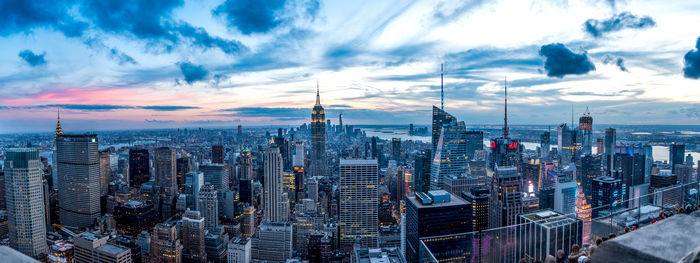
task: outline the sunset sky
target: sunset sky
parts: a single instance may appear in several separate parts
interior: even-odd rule
[[[0,133],[53,130],[58,107],[65,130],[93,130],[213,126],[296,125],[309,121],[318,81],[327,118],[335,122],[342,111],[345,124],[429,124],[431,105],[440,105],[440,63],[445,63],[445,109],[468,124],[496,124],[502,121],[504,78],[509,84],[509,120],[516,124],[554,124],[570,120],[572,104],[577,116],[589,106],[596,124],[700,124],[700,1],[563,1],[356,1],[150,0],[14,1],[0,0],[0,119]]]

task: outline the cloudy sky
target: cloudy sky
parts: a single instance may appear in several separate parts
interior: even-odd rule
[[[509,119],[515,124],[554,124],[570,120],[572,104],[578,116],[589,105],[596,124],[700,124],[700,1],[615,1],[611,0],[549,1],[362,1],[146,0],[79,0],[27,1],[0,0],[0,132],[52,131],[58,107],[66,130],[86,130],[237,125],[296,125],[308,121],[318,82],[327,115],[335,123],[340,112],[349,124],[429,124],[431,105],[440,105],[440,63],[445,67],[445,109],[471,125],[501,123],[504,78],[509,84]]]

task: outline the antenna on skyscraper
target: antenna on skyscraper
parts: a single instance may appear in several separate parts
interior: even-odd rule
[[[444,112],[444,87],[443,82],[444,76],[443,78],[444,72],[444,68],[442,63],[441,65],[441,108]]]
[[[504,80],[504,119],[503,136],[504,138],[508,138],[508,131],[507,112],[507,75]]]

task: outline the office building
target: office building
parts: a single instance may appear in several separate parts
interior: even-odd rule
[[[154,190],[154,198],[161,220],[166,220],[176,213],[174,206],[178,191],[176,172],[176,157],[174,149],[167,147],[161,147],[154,150],[154,171],[155,175]]]
[[[63,226],[74,229],[85,227],[92,225],[95,219],[100,216],[100,171],[97,135],[92,134],[76,135],[68,135],[64,134],[56,138],[57,147],[58,161],[59,183],[58,203],[60,211],[60,222]]]
[[[392,138],[392,158],[398,162],[396,163],[400,163],[402,159],[401,140],[400,138]]]
[[[580,156],[582,147],[582,143],[581,134],[577,128],[570,127],[566,124],[561,124],[558,128],[558,150],[560,154],[560,163],[565,165],[568,164],[575,163]]]
[[[595,155],[587,154],[581,157],[581,167],[579,175],[577,179],[581,184],[583,193],[589,204],[592,196],[592,180],[602,175],[601,166],[601,155]]]
[[[676,165],[680,165],[684,164],[685,159],[685,144],[675,143],[675,142],[669,145],[669,163],[671,167],[672,171],[672,173],[676,174]]]
[[[484,138],[483,131],[467,131],[466,134],[466,153],[468,160],[472,160],[475,159],[475,152],[481,150],[483,150],[484,146],[483,141]]]
[[[207,259],[205,251],[205,219],[201,217],[200,211],[187,210],[183,216],[182,221],[182,244],[183,246],[182,251],[183,261],[188,262],[199,262],[206,263]]]
[[[292,224],[289,222],[265,222],[258,227],[255,235],[252,240],[251,251],[253,260],[273,262],[283,262],[292,257],[293,249],[293,232]]]
[[[242,179],[247,179],[251,180],[254,179],[253,172],[252,154],[249,148],[245,148],[241,153],[240,159],[239,170],[239,178]]]
[[[543,210],[532,213],[524,214],[519,216],[519,223],[516,247],[517,258],[536,259],[542,259],[547,257],[547,255],[556,255],[558,250],[570,252],[573,245],[581,246],[583,239],[583,222],[573,216],[566,215],[549,210]]]
[[[242,236],[247,238],[252,237],[255,232],[256,227],[255,212],[255,208],[249,205],[249,206],[245,207],[243,211],[243,215],[241,217],[241,230]]]
[[[593,180],[592,188],[593,192],[591,207],[593,208],[592,217],[596,218],[600,216],[609,215],[618,211],[622,208],[623,200],[623,185],[621,180],[606,176],[602,176]]]
[[[559,178],[559,181],[556,182],[554,188],[554,211],[563,214],[571,214],[575,213],[576,209],[577,188],[577,182],[563,178]]]
[[[234,238],[228,243],[227,256],[228,263],[250,263],[252,259],[251,244],[251,240],[248,238]]]
[[[193,171],[194,167],[192,160],[193,159],[188,156],[184,156],[176,159],[176,171],[178,190],[179,192],[184,193],[185,187],[185,175]]]
[[[453,116],[446,112],[442,109],[435,106],[433,106],[432,111],[432,153],[436,153],[436,149],[437,149],[439,138],[442,132],[443,125],[450,123],[457,122],[457,119]]]
[[[548,209],[553,210],[554,208],[554,194],[555,190],[554,187],[549,187],[545,188],[541,188],[538,194],[539,202],[539,208],[542,209]]]
[[[378,182],[378,165],[377,160],[360,160],[340,159],[340,177],[339,192],[340,196],[339,217],[340,244],[343,249],[353,247],[356,239],[360,239],[363,247],[369,247],[374,248],[378,246]]]
[[[515,166],[519,166],[522,162],[522,153],[524,148],[521,143],[519,139],[509,138],[495,138],[491,140],[490,145],[491,151],[489,163],[489,167],[494,170],[496,166],[500,167]]]
[[[158,216],[153,204],[135,200],[129,200],[114,207],[114,218],[116,222],[116,228],[128,235],[135,236],[143,231],[147,231],[153,228],[158,221]]]
[[[302,141],[296,141],[294,147],[294,151],[292,165],[295,167],[304,167],[305,165],[304,160],[305,162],[305,155],[304,142]]]
[[[74,248],[73,246],[74,254],[74,263],[81,263],[97,262],[104,263],[120,263],[131,262],[132,258],[131,250],[126,247],[109,243],[107,243],[109,236],[105,235],[94,234],[90,232],[83,232],[74,237],[73,236]]]
[[[467,174],[463,174],[459,176],[454,175],[445,177],[443,179],[442,189],[459,197],[463,192],[469,192],[471,188],[479,186],[478,178],[474,176]]]
[[[184,193],[186,196],[186,208],[193,210],[199,210],[199,194],[201,189],[204,184],[204,177],[203,173],[199,172],[190,172],[185,175],[185,180]]]
[[[219,213],[217,191],[213,185],[209,184],[205,184],[200,190],[199,195],[199,200],[198,211],[200,211],[201,215],[205,220],[205,224],[206,228],[210,231],[214,231],[218,225]]]
[[[151,234],[150,249],[150,256],[151,262],[168,263],[180,263],[182,259],[181,244],[177,234],[177,228],[174,224],[164,223],[159,223],[154,228]]]
[[[462,192],[461,197],[466,200],[471,206],[472,231],[480,231],[488,229],[489,221],[489,206],[490,188],[483,186],[471,188],[469,192]]]
[[[472,231],[472,204],[462,199],[455,195],[442,190],[433,190],[426,193],[418,192],[411,196],[406,196],[406,257],[409,262],[417,262],[419,257],[420,243],[421,238],[440,236],[460,233],[464,233]]]
[[[435,190],[442,188],[443,178],[450,176],[458,176],[468,172],[469,167],[468,165],[469,159],[467,155],[467,139],[466,128],[463,122],[451,122],[443,124],[431,166],[431,170],[430,189]]]
[[[540,153],[539,155],[542,160],[549,160],[550,145],[550,133],[551,132],[547,131],[540,135]]]
[[[414,161],[414,171],[413,175],[414,181],[414,192],[426,192],[430,190],[430,177],[432,158],[432,154],[430,150],[424,150],[417,154]]]
[[[282,168],[283,168],[282,157],[279,151],[279,148],[274,145],[272,145],[266,152],[264,156],[264,192],[263,196],[264,204],[264,211],[263,215],[265,219],[274,222],[287,221],[287,216],[282,213],[281,209],[282,195],[283,191]]]
[[[222,145],[212,145],[211,148],[212,159],[212,163],[219,164],[224,164],[225,155],[224,148]]]
[[[392,248],[379,248],[375,249],[363,248],[354,249],[352,257],[352,262],[363,263],[392,262],[390,263],[405,263],[407,262],[399,248],[394,247]]]
[[[100,196],[103,196],[107,195],[108,191],[109,182],[111,181],[111,177],[110,158],[108,151],[99,151],[99,156],[100,178]]]
[[[616,142],[616,129],[612,128],[606,128],[605,130],[604,143],[604,151],[603,153],[605,157],[604,163],[605,163],[607,172],[609,173],[612,169],[613,161],[613,156],[615,152]]]
[[[517,222],[517,216],[522,213],[523,209],[522,204],[522,200],[523,194],[521,189],[522,185],[522,179],[516,167],[497,167],[492,179],[490,202],[489,206],[490,210],[490,217],[489,228],[494,228],[512,225]]]
[[[5,177],[5,199],[7,211],[7,224],[9,235],[10,247],[26,255],[37,258],[39,255],[48,253],[48,247],[46,241],[45,213],[43,195],[42,172],[38,153],[36,149],[22,148],[14,148],[5,151],[4,169]]]
[[[204,179],[204,183],[213,185],[217,191],[223,191],[229,189],[229,173],[227,165],[216,163],[200,165],[199,170],[203,173]]]
[[[316,103],[313,108],[311,116],[311,148],[310,169],[311,176],[326,176],[326,149],[325,145],[326,141],[326,125],[324,109],[320,103],[320,94],[317,86]]]
[[[141,184],[148,182],[150,179],[150,166],[149,153],[147,149],[129,149],[129,185],[132,187],[141,187]]]
[[[207,257],[207,262],[218,263],[225,263],[226,261],[227,252],[226,251],[228,246],[229,238],[228,234],[224,230],[223,226],[219,226],[213,231],[207,231],[205,238],[205,250]]]
[[[593,129],[592,127],[593,123],[593,119],[587,106],[585,113],[579,118],[579,129],[581,133],[583,141],[582,142],[582,154],[592,154],[592,149],[593,143],[592,139]]]

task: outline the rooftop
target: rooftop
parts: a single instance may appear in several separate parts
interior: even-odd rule
[[[408,196],[407,199],[411,202],[417,207],[419,208],[440,207],[451,206],[460,205],[464,205],[469,204],[469,202],[457,196],[447,192],[444,192],[449,195],[450,195],[450,200],[449,202],[441,203],[435,203],[425,204],[414,195]],[[438,190],[441,191],[445,191],[443,190]]]
[[[130,249],[128,248],[111,244],[105,244],[96,249],[105,252],[112,255],[117,255],[122,253]]]
[[[358,263],[402,263],[406,262],[405,258],[401,254],[399,248],[393,248],[371,249],[364,248],[355,250],[355,254]]]

